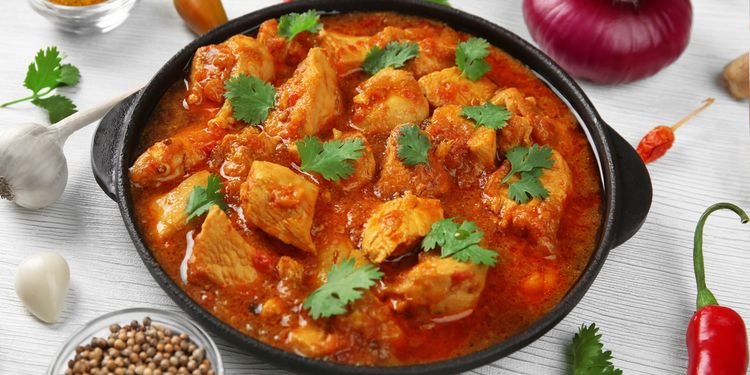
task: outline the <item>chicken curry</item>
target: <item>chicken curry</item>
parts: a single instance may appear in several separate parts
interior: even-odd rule
[[[480,350],[522,331],[556,305],[583,271],[597,242],[602,210],[601,185],[597,164],[585,135],[566,105],[525,66],[482,39],[458,32],[439,22],[391,13],[361,13],[321,16],[313,11],[265,21],[254,36],[236,35],[221,43],[197,49],[187,76],[164,95],[141,138],[140,152],[129,173],[139,226],[160,266],[198,303],[225,323],[267,344],[305,356],[346,364],[391,366],[443,360]]]

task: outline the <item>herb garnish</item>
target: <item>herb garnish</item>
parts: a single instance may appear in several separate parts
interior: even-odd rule
[[[534,198],[539,197],[543,199],[547,197],[549,193],[539,179],[543,173],[543,169],[550,169],[554,164],[552,157],[552,149],[547,146],[541,146],[534,144],[529,149],[521,146],[513,148],[506,153],[506,157],[511,163],[512,168],[508,174],[502,179],[501,184],[507,183],[515,173],[520,173],[521,175],[519,180],[509,185],[509,197],[518,203],[524,204]]]
[[[322,24],[319,23],[320,16],[316,10],[309,10],[303,13],[291,13],[284,15],[279,18],[278,29],[278,34],[289,41],[293,40],[295,36],[302,32],[307,31],[314,33],[318,33],[322,28]]]
[[[397,140],[398,144],[397,154],[406,166],[415,166],[419,164],[428,164],[428,152],[432,146],[427,136],[422,133],[418,126],[409,124],[402,127]]]
[[[348,178],[354,171],[354,167],[349,160],[355,160],[361,157],[364,146],[363,140],[358,138],[351,138],[343,140],[333,140],[321,143],[320,139],[314,136],[307,136],[302,140],[297,141],[296,144],[301,160],[301,170],[309,172],[316,172],[322,175],[326,180],[337,181],[342,178]]]
[[[446,6],[451,6],[448,0],[425,0],[425,1],[434,3]]]
[[[185,210],[188,215],[186,222],[190,221],[194,218],[204,215],[214,205],[218,205],[222,210],[226,211],[228,208],[227,204],[223,201],[224,193],[220,192],[223,187],[219,176],[211,174],[208,177],[206,186],[195,186],[193,190],[189,195]]]
[[[511,113],[503,106],[496,105],[490,102],[486,102],[484,105],[478,106],[464,106],[460,115],[474,121],[473,122],[477,125],[483,126],[495,130],[501,129],[507,125],[507,120],[511,117]]]
[[[462,72],[462,76],[467,76],[470,80],[475,81],[479,79],[490,70],[490,65],[482,59],[489,55],[489,44],[485,39],[479,38],[471,38],[466,41],[459,43],[456,50],[455,58],[456,64]]]
[[[464,221],[460,223],[455,222],[455,217],[438,221],[432,224],[431,230],[423,240],[421,246],[424,251],[429,251],[440,245],[441,251],[441,257],[452,257],[459,261],[494,266],[496,263],[497,252],[481,247],[479,244],[484,234],[473,221]]]
[[[269,110],[274,107],[276,91],[272,85],[258,78],[246,75],[242,73],[237,76],[229,79],[225,83],[225,98],[230,101],[233,109],[233,117],[252,125],[260,125],[268,116]]]
[[[347,313],[346,305],[362,297],[362,290],[366,290],[375,284],[376,280],[380,279],[383,275],[378,268],[371,264],[355,268],[355,258],[350,258],[333,265],[327,275],[327,281],[307,297],[303,304],[303,308],[310,309],[309,313],[314,319]]]
[[[406,61],[419,55],[419,47],[416,43],[409,41],[400,42],[394,41],[387,44],[384,50],[377,46],[373,46],[367,55],[362,65],[362,69],[371,75],[375,74],[382,69],[389,67],[399,68],[404,66]]]
[[[590,326],[582,325],[579,329],[578,333],[574,336],[569,348],[569,354],[571,361],[572,375],[622,375],[622,370],[615,368],[611,361],[612,357],[611,351],[604,351],[603,346],[600,341],[601,336],[598,332],[598,328],[593,322]]]
[[[35,105],[47,111],[50,122],[55,123],[76,112],[77,108],[70,99],[63,95],[59,94],[48,96],[55,88],[63,86],[76,86],[80,80],[80,72],[78,68],[70,64],[62,64],[63,57],[55,46],[40,50],[35,57],[34,62],[29,65],[23,85],[32,91],[32,95],[5,103],[0,105],[0,108],[26,101],[30,101]]]

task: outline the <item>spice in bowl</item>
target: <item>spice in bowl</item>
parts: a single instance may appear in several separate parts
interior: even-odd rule
[[[107,0],[48,0],[48,1],[59,5],[70,6],[88,6],[104,2]]]
[[[171,374],[216,375],[204,348],[200,347],[193,342],[187,333],[176,332],[169,328],[152,322],[147,316],[141,324],[137,319],[126,325],[113,324],[109,326],[109,334],[107,338],[93,337],[89,344],[76,346],[74,357],[68,361],[65,375],[84,374],[129,374],[150,375]]]

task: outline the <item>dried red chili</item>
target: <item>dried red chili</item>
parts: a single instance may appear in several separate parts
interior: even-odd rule
[[[743,224],[750,220],[745,212],[740,208],[730,203],[718,203],[708,208],[702,215],[698,222],[694,238],[694,252],[693,257],[695,274],[698,292],[697,299],[697,310],[690,321],[686,335],[686,341],[689,355],[688,370],[688,375],[708,375],[712,374],[733,375],[745,375],[748,367],[748,344],[745,325],[740,315],[728,307],[719,306],[717,300],[706,286],[702,246],[703,242],[703,228],[706,220],[711,213],[720,209],[730,209],[739,215]]]
[[[637,152],[645,163],[649,163],[656,160],[665,154],[673,145],[675,138],[674,133],[677,129],[699,113],[712,104],[716,100],[713,98],[707,98],[702,105],[694,110],[689,114],[670,127],[671,126],[660,125],[651,130],[640,142],[637,148]]]

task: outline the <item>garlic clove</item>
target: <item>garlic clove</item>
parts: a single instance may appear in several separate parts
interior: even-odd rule
[[[64,191],[68,175],[67,162],[62,147],[63,141],[58,128],[32,123],[26,123],[15,127],[0,134],[0,198],[8,199],[21,206],[33,209],[43,208],[57,201]]]
[[[58,321],[68,291],[70,275],[68,264],[62,256],[53,252],[40,252],[25,259],[18,267],[15,279],[15,290],[20,299],[29,311],[41,320],[47,323],[54,323]]]

